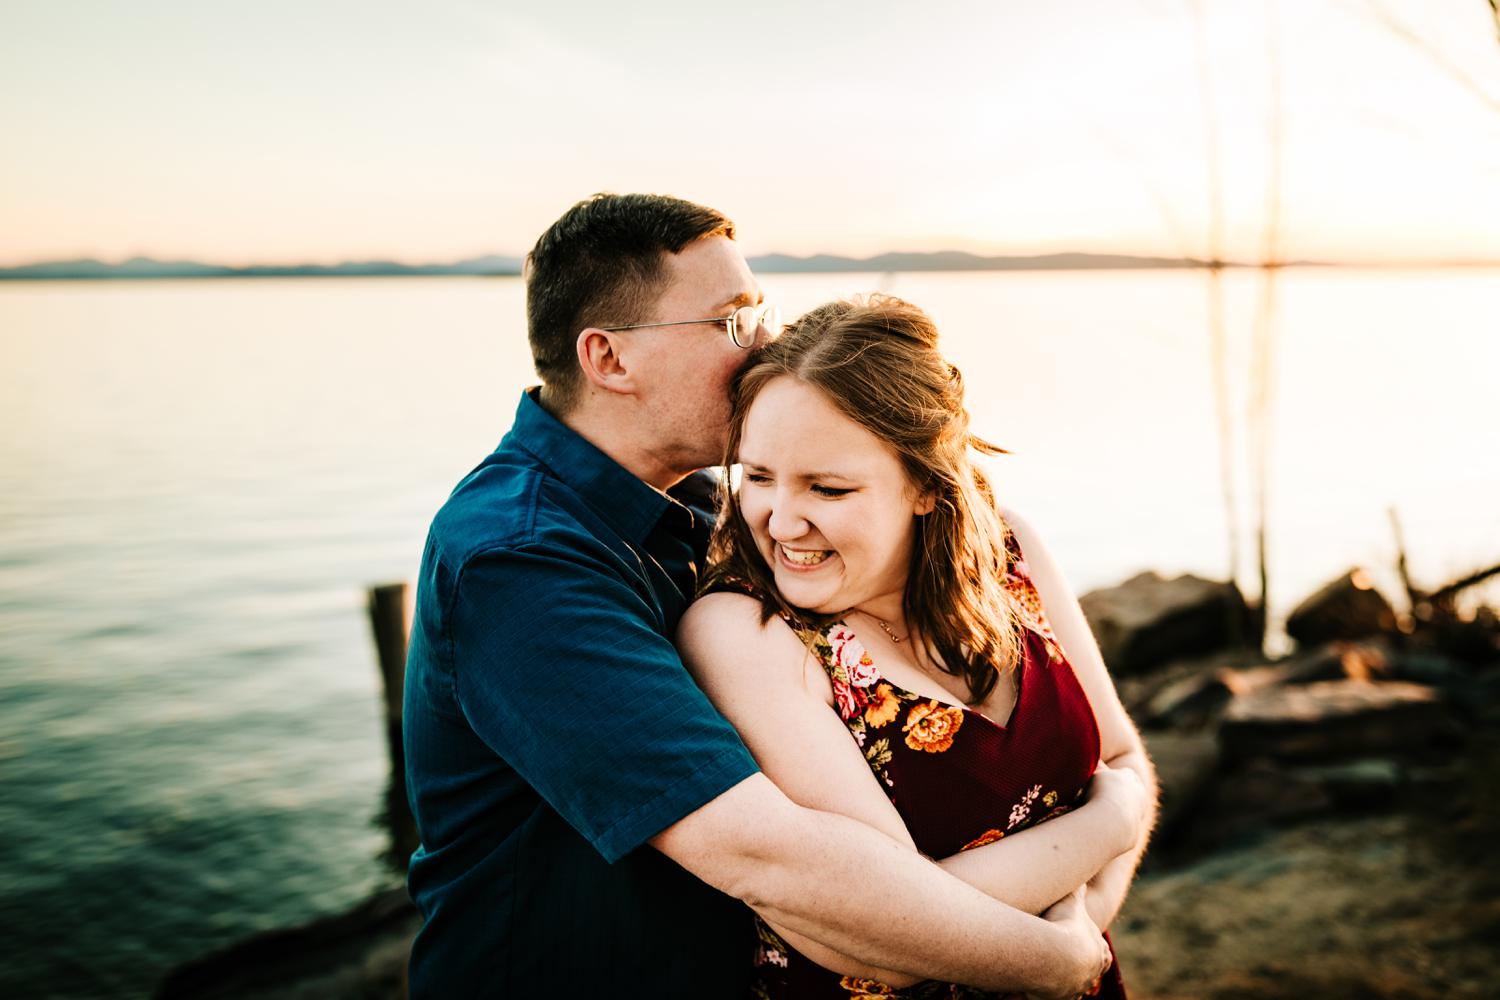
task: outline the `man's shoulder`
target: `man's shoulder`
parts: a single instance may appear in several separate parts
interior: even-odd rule
[[[597,515],[575,491],[543,467],[496,452],[460,482],[433,520],[432,537],[457,569],[479,556],[521,551],[566,551],[593,546],[601,532]]]
[[[536,511],[545,476],[540,469],[520,463],[508,462],[495,455],[468,474],[454,489],[434,518],[432,532],[444,549],[462,563],[476,550],[524,545],[534,532]]]

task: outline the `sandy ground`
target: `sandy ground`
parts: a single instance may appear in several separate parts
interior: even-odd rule
[[[1129,990],[1134,1000],[1238,1000],[1242,998],[1500,998],[1500,773],[1500,742],[1492,739],[1467,748],[1462,758],[1400,795],[1380,815],[1324,817],[1282,829],[1245,836],[1197,859],[1142,874],[1112,932]]]

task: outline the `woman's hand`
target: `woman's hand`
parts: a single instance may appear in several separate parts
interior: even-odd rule
[[[1135,770],[1128,768],[1112,768],[1100,760],[1092,777],[1089,793],[1089,802],[1106,802],[1118,811],[1121,821],[1118,855],[1135,849],[1143,831],[1149,828],[1153,803],[1152,796]]]
[[[1097,927],[1089,917],[1084,904],[1083,889],[1079,888],[1057,902],[1040,916],[1067,932],[1074,945],[1069,952],[1077,958],[1073,968],[1059,971],[1059,975],[1052,988],[1034,991],[1026,996],[1041,1000],[1074,1000],[1092,987],[1112,964],[1113,958],[1110,948]]]

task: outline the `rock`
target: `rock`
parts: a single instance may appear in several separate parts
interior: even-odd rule
[[[1361,642],[1339,641],[1326,644],[1288,658],[1278,663],[1281,683],[1300,684],[1342,679],[1369,680],[1390,678],[1394,655],[1389,645],[1380,640]]]
[[[1393,657],[1386,673],[1393,679],[1413,682],[1435,687],[1462,718],[1472,721],[1482,718],[1492,702],[1474,669],[1466,663],[1436,653],[1417,650],[1406,650]]]
[[[1182,818],[1188,838],[1199,846],[1229,843],[1269,829],[1333,814],[1349,816],[1383,811],[1401,807],[1408,777],[1400,765],[1390,759],[1372,758],[1310,765],[1280,762],[1267,757],[1258,757],[1230,769],[1210,787],[1191,816]]]
[[[1333,581],[1305,600],[1289,616],[1286,623],[1287,634],[1300,644],[1307,645],[1341,639],[1353,639],[1396,630],[1396,618],[1394,610],[1387,600],[1376,590],[1365,571],[1355,568]]]
[[[327,1000],[331,998],[404,997],[407,956],[422,919],[402,888],[394,888],[373,896],[347,913],[316,920],[303,926],[265,932],[175,968],[157,988],[155,1000],[190,998],[197,1000]]]
[[[1212,734],[1204,735],[1154,732],[1145,735],[1146,746],[1156,770],[1160,792],[1160,806],[1157,825],[1157,839],[1170,839],[1192,815],[1193,807],[1199,802],[1218,770],[1220,753],[1218,743]]]
[[[1369,758],[1349,762],[1302,769],[1298,772],[1297,779],[1317,785],[1335,807],[1346,810],[1374,809],[1391,805],[1404,780],[1402,767],[1391,759]]]
[[[1493,667],[1500,663],[1500,631],[1493,623],[1493,611],[1487,616],[1477,616],[1472,620],[1459,618],[1425,626],[1430,635],[1430,642],[1438,651],[1480,667]]]
[[[1087,593],[1079,600],[1109,668],[1118,675],[1136,674],[1167,661],[1223,649],[1233,642],[1235,623],[1244,621],[1245,604],[1234,584],[1215,582],[1186,574],[1169,580],[1151,572],[1144,572],[1119,585]]]
[[[1157,692],[1146,704],[1142,713],[1142,724],[1149,728],[1201,729],[1214,719],[1234,696],[1236,691],[1226,681],[1227,672],[1213,671],[1189,676],[1170,683]]]
[[[1327,813],[1334,804],[1328,792],[1319,782],[1303,780],[1296,769],[1289,769],[1268,758],[1262,757],[1250,761],[1214,791],[1213,814],[1207,821],[1208,826],[1216,828],[1220,838],[1231,832],[1262,828]]]
[[[1434,688],[1405,682],[1371,682],[1346,680],[1271,687],[1235,699],[1226,711],[1218,733],[1225,754],[1238,760],[1261,755],[1282,758],[1318,758],[1421,751],[1433,739],[1448,736],[1452,723]]]
[[[1149,712],[1149,705],[1170,686],[1204,675],[1216,675],[1262,661],[1256,652],[1249,650],[1228,650],[1186,659],[1176,659],[1151,668],[1145,672],[1125,677],[1115,676],[1115,686],[1123,704],[1138,725],[1142,725]]]

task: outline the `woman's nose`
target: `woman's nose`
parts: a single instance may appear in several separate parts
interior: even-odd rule
[[[768,526],[769,533],[774,540],[783,542],[795,540],[806,533],[807,523],[800,513],[795,502],[787,498],[778,498],[773,504]]]

